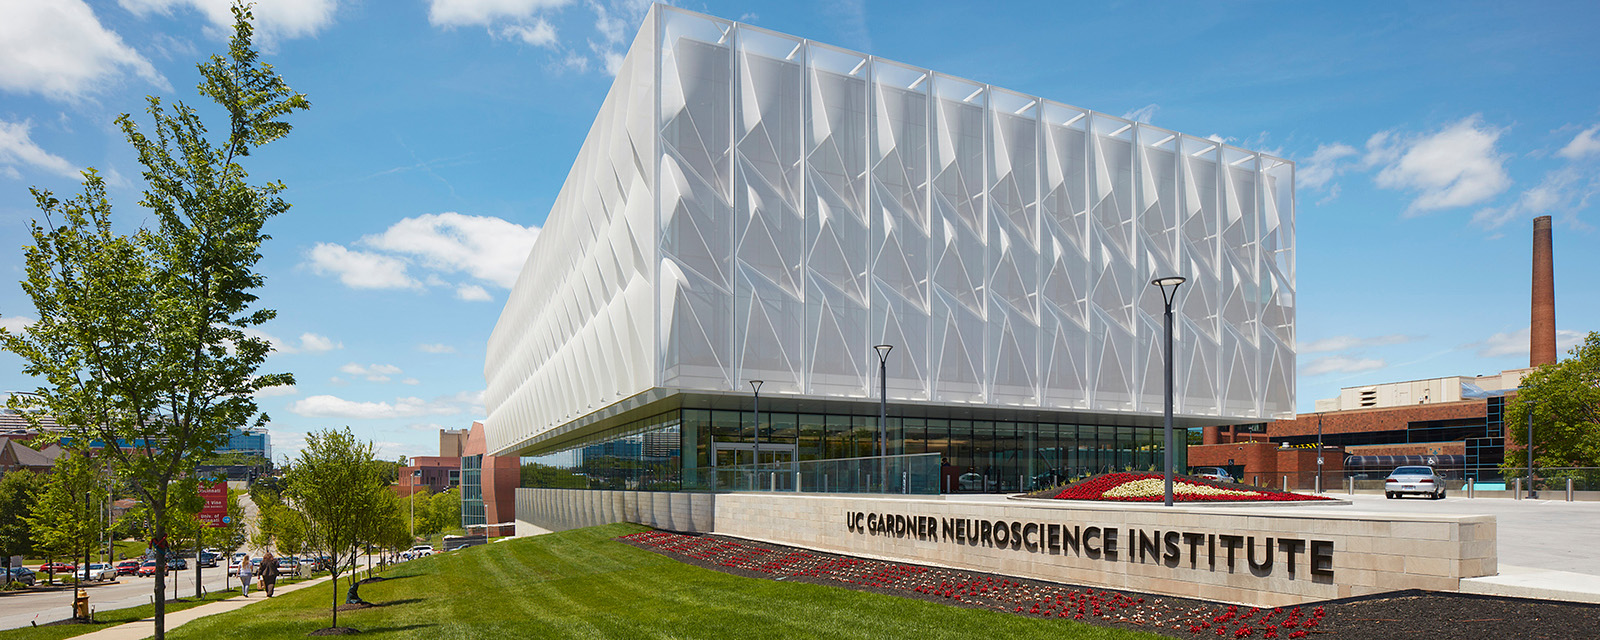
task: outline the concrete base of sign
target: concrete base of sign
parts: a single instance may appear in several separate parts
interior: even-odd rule
[[[1157,505],[888,496],[762,493],[706,494],[540,489],[517,490],[518,521],[554,530],[625,521],[671,530],[712,533],[845,554],[987,572],[1060,582],[1262,606],[1277,606],[1408,589],[1459,591],[1462,579],[1496,574],[1496,522],[1493,516],[1406,516],[1357,512],[1333,514],[1260,507],[1165,507]]]

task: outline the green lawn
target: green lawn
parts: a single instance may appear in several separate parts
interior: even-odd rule
[[[644,529],[634,525],[609,525],[481,546],[398,565],[385,574],[392,579],[363,586],[363,598],[386,606],[338,614],[340,625],[361,629],[363,638],[864,638],[1073,638],[1117,640],[1152,639],[1159,636],[1055,620],[1045,620],[810,584],[742,578],[691,566],[610,539]],[[304,638],[308,632],[329,625],[334,588],[324,583],[234,612],[201,619],[168,632],[172,639]]]

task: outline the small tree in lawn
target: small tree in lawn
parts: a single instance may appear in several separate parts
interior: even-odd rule
[[[44,478],[31,471],[19,469],[8,472],[0,480],[0,562],[3,566],[7,583],[10,575],[10,557],[15,556],[24,556],[33,552],[33,536],[31,527],[26,518],[31,514],[38,495],[43,489]]]
[[[107,496],[103,474],[98,461],[86,451],[74,451],[58,459],[42,490],[37,495],[30,514],[26,517],[37,547],[46,551],[52,556],[70,557],[87,561],[87,556],[104,527],[101,510]]]
[[[359,443],[347,427],[342,431],[328,430],[307,435],[305,447],[289,472],[287,494],[290,503],[306,517],[308,546],[331,559],[334,591],[332,628],[336,628],[339,599],[338,579],[342,568],[353,563],[370,528],[371,515],[381,506],[382,492],[387,491],[371,442]]]
[[[44,221],[31,224],[32,244],[24,248],[27,279],[23,284],[39,320],[16,335],[0,328],[0,346],[23,359],[23,373],[41,381],[35,395],[13,394],[8,402],[13,409],[41,409],[53,416],[76,442],[103,441],[112,465],[150,510],[153,539],[159,543],[169,534],[170,486],[223,443],[230,430],[264,422],[252,394],[264,388],[294,383],[291,375],[257,372],[271,348],[267,341],[244,332],[274,318],[275,312],[255,305],[264,278],[257,270],[268,220],[288,209],[281,183],[251,184],[242,160],[255,150],[290,133],[285,117],[310,105],[303,95],[293,92],[271,67],[257,60],[250,10],[238,4],[228,52],[201,63],[199,92],[222,108],[227,120],[215,138],[193,107],[149,96],[146,110],[153,125],[148,136],[129,114],[120,115],[116,123],[137,154],[146,184],[139,218],[152,225],[125,236],[114,228],[104,182],[94,170],[85,171],[81,195],[62,201],[46,190],[32,190]],[[165,551],[156,544],[155,639],[165,638]]]
[[[419,524],[418,533],[430,537],[439,533],[461,528],[461,500],[458,488],[452,488],[446,491],[428,497],[425,512],[419,511]]]

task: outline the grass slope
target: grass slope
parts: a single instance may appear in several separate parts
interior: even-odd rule
[[[742,578],[691,566],[610,540],[644,528],[625,524],[588,528],[481,546],[406,563],[385,574],[392,580],[364,585],[362,598],[385,606],[339,613],[339,625],[358,628],[364,638],[490,639],[495,638],[911,638],[1073,638],[1119,640],[1149,639],[1157,636],[1056,620],[1047,620],[808,584]],[[203,618],[168,632],[172,639],[304,638],[308,632],[329,625],[333,587],[322,584],[234,612]]]

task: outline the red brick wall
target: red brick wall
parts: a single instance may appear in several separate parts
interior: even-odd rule
[[[483,424],[475,421],[469,432],[463,455],[468,456],[483,454],[481,472],[481,477],[486,523],[491,525],[515,521],[515,489],[520,485],[520,458],[513,456],[496,456],[486,455],[486,443]],[[508,535],[512,532],[490,528],[490,535]]]
[[[1487,401],[1482,399],[1451,402],[1321,413],[1323,434],[1404,430],[1410,422],[1420,421],[1486,417],[1487,411]],[[1319,413],[1299,414],[1294,420],[1276,420],[1268,424],[1268,434],[1274,438],[1291,436],[1316,435],[1318,427]]]

